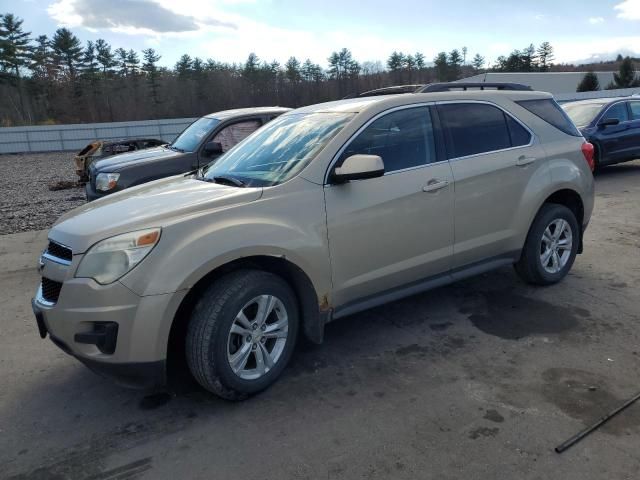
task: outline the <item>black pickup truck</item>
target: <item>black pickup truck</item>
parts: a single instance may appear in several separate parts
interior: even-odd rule
[[[195,121],[184,130],[171,144],[117,155],[94,162],[89,169],[89,181],[85,187],[87,200],[91,201],[124,189],[151,181],[197,169],[211,162],[269,121],[291,109],[282,107],[257,107],[224,111],[207,115]]]

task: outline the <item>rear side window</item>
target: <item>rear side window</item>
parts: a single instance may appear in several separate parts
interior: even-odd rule
[[[531,141],[531,135],[522,125],[509,115],[505,115],[511,139],[511,145],[515,147],[528,145]]]
[[[423,165],[436,161],[436,154],[432,121],[428,107],[415,107],[392,112],[374,121],[361,132],[347,147],[338,161],[339,166],[347,157],[357,154],[368,154],[380,156],[383,160],[386,172],[394,171]]]
[[[447,137],[449,158],[456,158],[510,148],[512,145],[510,129],[507,123],[504,112],[497,107],[485,104],[465,103],[438,105],[438,112]],[[514,128],[514,137],[521,137],[523,133]]]
[[[577,136],[581,136],[581,133],[577,129],[569,118],[559,105],[552,99],[537,99],[535,100],[527,100],[515,102],[518,104],[540,118],[568,135]]]
[[[613,105],[608,108],[604,113],[601,119],[616,119],[620,121],[620,122],[624,122],[629,120],[629,116],[626,104],[625,102],[621,102]]]
[[[629,103],[633,120],[640,120],[640,101],[633,101]]]

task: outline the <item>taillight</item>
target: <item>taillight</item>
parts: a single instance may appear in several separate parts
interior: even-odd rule
[[[594,147],[591,143],[586,142],[581,145],[581,150],[592,172],[595,170]]]

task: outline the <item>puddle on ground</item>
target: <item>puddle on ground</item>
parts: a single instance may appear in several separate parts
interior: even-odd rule
[[[557,306],[544,301],[520,295],[507,290],[489,292],[480,294],[481,298],[476,297],[471,303],[460,309],[461,313],[468,314],[470,320],[475,327],[487,334],[510,340],[517,340],[532,335],[543,335],[560,333],[576,328],[579,324],[578,317],[586,318],[590,313],[582,308],[577,311],[571,308]]]

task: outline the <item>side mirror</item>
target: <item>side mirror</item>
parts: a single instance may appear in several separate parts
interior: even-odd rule
[[[598,123],[598,127],[604,128],[608,126],[612,126],[620,124],[620,120],[616,118],[606,118],[602,120]]]
[[[203,150],[204,153],[210,156],[216,154],[221,154],[223,153],[222,144],[219,142],[215,142],[211,141],[211,142],[206,143]]]
[[[376,155],[357,154],[346,158],[340,167],[336,167],[332,174],[332,178],[335,183],[343,183],[352,180],[368,179],[382,176],[385,172],[384,163],[381,157]]]

